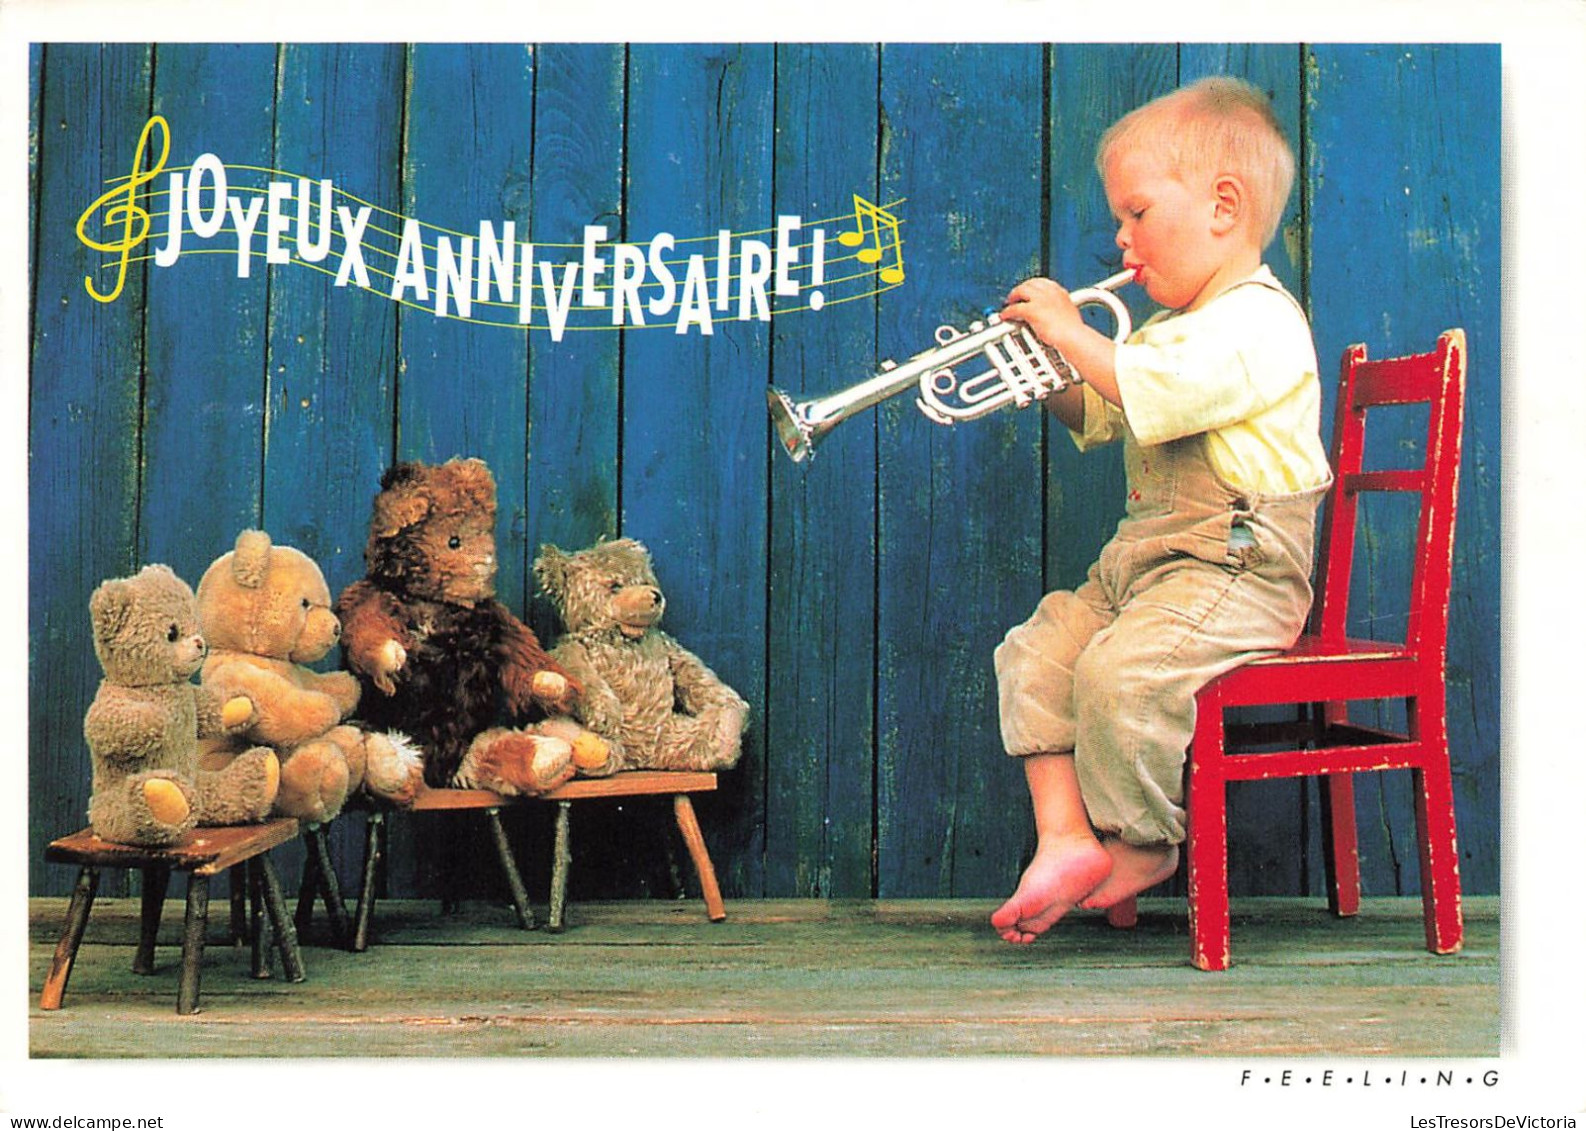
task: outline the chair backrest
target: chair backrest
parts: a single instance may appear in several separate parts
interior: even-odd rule
[[[1362,344],[1349,347],[1343,354],[1332,456],[1335,481],[1321,535],[1313,632],[1335,642],[1346,635],[1360,494],[1370,491],[1408,492],[1420,495],[1418,528],[1413,548],[1405,645],[1413,652],[1446,654],[1458,473],[1461,447],[1466,353],[1463,330],[1445,330],[1432,353],[1370,361]],[[1423,466],[1406,470],[1364,470],[1366,412],[1383,405],[1410,405],[1429,404]]]

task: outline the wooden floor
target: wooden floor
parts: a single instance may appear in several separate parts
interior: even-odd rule
[[[30,1051],[34,1057],[585,1057],[850,1057],[1141,1055],[1487,1057],[1498,1054],[1498,900],[1467,900],[1467,942],[1461,955],[1439,958],[1424,952],[1418,900],[1367,900],[1358,919],[1334,920],[1314,900],[1235,900],[1232,971],[1207,975],[1188,966],[1183,905],[1178,900],[1144,901],[1135,931],[1114,932],[1097,916],[1073,917],[1032,947],[1005,946],[987,928],[992,901],[732,901],[725,923],[708,924],[698,901],[573,904],[565,933],[518,930],[509,908],[474,903],[446,916],[430,901],[381,904],[374,947],[360,955],[329,948],[315,931],[305,941],[306,983],[250,979],[248,949],[223,942],[224,914],[215,914],[204,965],[202,1012],[185,1018],[174,1013],[181,904],[168,902],[156,974],[140,977],[129,972],[137,935],[135,899],[98,902],[61,1011],[42,1013],[37,1000],[64,914],[65,900],[30,902]]]

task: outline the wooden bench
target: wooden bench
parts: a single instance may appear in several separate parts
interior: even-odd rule
[[[106,868],[138,868],[143,875],[139,941],[132,968],[138,974],[153,974],[156,937],[171,872],[189,873],[177,1002],[178,1014],[197,1013],[208,912],[210,878],[240,864],[244,865],[251,907],[252,974],[258,979],[270,976],[261,910],[268,915],[283,971],[289,982],[301,982],[306,979],[294,925],[287,913],[278,879],[266,853],[299,835],[298,821],[283,817],[256,825],[198,828],[177,844],[166,848],[145,848],[100,840],[89,828],[53,841],[44,852],[48,862],[78,865],[79,873],[68,909],[66,922],[41,993],[40,1008],[59,1010],[97,892],[99,872]]]
[[[387,851],[386,816],[393,811],[426,812],[481,812],[485,818],[494,850],[503,872],[518,921],[523,930],[534,929],[535,923],[527,892],[514,858],[500,816],[500,809],[516,800],[488,790],[424,788],[420,790],[412,806],[405,810],[377,801],[371,801],[367,818],[361,887],[350,931],[350,949],[357,952],[367,951],[379,880],[379,869]],[[321,877],[335,877],[327,858],[313,869]],[[300,890],[299,912],[313,907],[313,895]],[[323,852],[323,836],[317,836],[319,851]],[[305,884],[309,883],[309,868],[305,866]]]
[[[500,817],[502,807],[518,802],[544,802],[557,804],[548,928],[556,932],[564,927],[567,879],[571,862],[570,811],[574,801],[649,796],[672,796],[675,817],[700,882],[709,920],[722,921],[726,915],[716,876],[688,794],[716,790],[717,774],[708,772],[664,771],[626,771],[607,778],[575,779],[553,791],[535,798],[508,797],[485,789],[421,789],[410,812],[482,812],[521,928],[533,930],[536,925],[529,898]],[[367,949],[379,881],[379,869],[387,850],[386,816],[395,808],[376,802],[369,809],[360,893],[350,928],[350,948],[357,953]],[[313,849],[299,896],[299,927],[314,905],[314,891],[309,885],[335,875],[324,852],[323,833],[316,829],[311,837]],[[327,891],[327,907],[335,924],[341,899]]]
[[[710,772],[636,770],[621,772],[606,778],[577,778],[533,800],[556,803],[557,807],[548,929],[559,932],[564,926],[567,880],[571,863],[570,814],[573,801],[671,795],[676,820],[698,876],[709,921],[724,921],[726,914],[717,879],[689,795],[696,792],[708,792],[717,789],[717,774]]]

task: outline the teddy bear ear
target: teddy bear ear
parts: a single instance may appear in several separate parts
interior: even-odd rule
[[[492,473],[486,462],[476,457],[450,459],[442,468],[444,475],[449,478],[452,489],[463,495],[475,506],[492,511],[496,505],[496,484]]]
[[[391,538],[423,521],[429,514],[431,507],[428,497],[416,489],[405,484],[389,487],[375,498],[372,525],[374,536],[383,539]]]
[[[533,574],[543,589],[559,593],[565,584],[568,556],[560,549],[552,544],[546,543],[541,546],[540,551],[533,563]]]
[[[257,588],[262,585],[267,573],[271,551],[271,540],[265,532],[257,530],[245,530],[239,534],[235,544],[231,572],[236,583],[245,588]]]
[[[125,579],[106,580],[90,596],[90,614],[95,638],[113,638],[125,625],[135,602],[132,585]]]

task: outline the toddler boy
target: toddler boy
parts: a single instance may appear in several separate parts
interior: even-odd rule
[[[1012,291],[1002,317],[1022,320],[1075,367],[1085,380],[1046,400],[1082,449],[1121,440],[1127,477],[1126,514],[1079,589],[1047,594],[1028,621],[1010,631],[995,653],[1002,738],[1007,752],[1023,758],[1037,829],[1037,848],[1013,895],[991,917],[1008,942],[1029,943],[1074,907],[1105,908],[1172,875],[1184,837],[1183,770],[1198,690],[1221,672],[1292,645],[1309,614],[1315,509],[1332,480],[1318,432],[1320,393],[1315,352],[1304,312],[1262,262],[1292,187],[1295,161],[1264,94],[1240,80],[1218,77],[1191,84],[1135,110],[1106,131],[1096,161],[1115,218],[1123,262],[1162,310],[1120,345],[1084,325],[1066,290],[1048,279],[1030,279]]]

